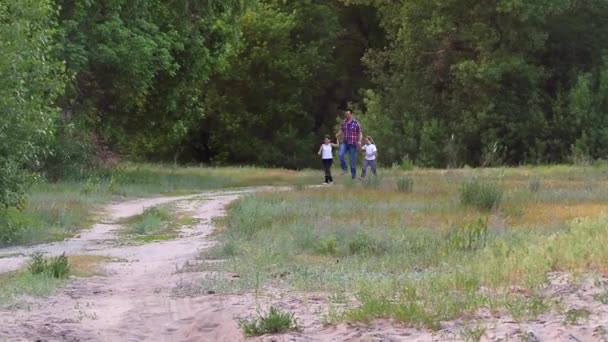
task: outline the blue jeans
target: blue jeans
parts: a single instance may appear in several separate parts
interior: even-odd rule
[[[372,174],[375,176],[377,175],[376,170],[376,160],[368,160],[366,159],[362,170],[361,177],[362,178],[364,178],[366,176],[366,172],[368,167],[371,167]]]
[[[345,173],[347,170],[347,166],[345,158],[345,155],[348,151],[350,162],[351,175],[354,180],[356,177],[356,171],[357,151],[357,144],[348,144],[344,142],[340,144],[339,156],[341,168]]]

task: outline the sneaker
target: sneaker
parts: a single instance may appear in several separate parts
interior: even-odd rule
[[[342,176],[347,175],[347,171],[343,170],[341,171],[341,175],[344,175]]]
[[[328,183],[326,182],[324,182],[320,185],[328,185]]]

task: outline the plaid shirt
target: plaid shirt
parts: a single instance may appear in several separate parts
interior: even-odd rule
[[[357,144],[359,141],[359,134],[361,133],[361,129],[359,121],[353,119],[349,122],[345,121],[342,125],[342,131],[344,138],[344,142],[347,144]]]

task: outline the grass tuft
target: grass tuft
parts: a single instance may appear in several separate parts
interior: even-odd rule
[[[243,332],[246,337],[260,336],[266,334],[274,334],[284,332],[290,330],[298,330],[297,320],[292,313],[284,312],[272,306],[267,314],[258,317],[251,320],[245,320],[238,322]]]
[[[414,186],[414,180],[411,176],[405,175],[404,176],[398,177],[396,182],[397,184],[397,190],[401,192],[408,193],[409,193],[413,192]]]
[[[474,207],[483,211],[489,211],[496,208],[500,205],[503,195],[503,190],[494,183],[486,181],[481,181],[474,178],[463,183],[460,190],[460,198],[462,205]]]

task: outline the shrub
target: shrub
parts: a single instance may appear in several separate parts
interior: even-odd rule
[[[292,313],[283,312],[272,305],[268,313],[250,321],[240,321],[239,324],[246,337],[259,336],[266,334],[280,333],[289,330],[298,330],[297,321]]]
[[[397,180],[397,187],[398,191],[408,193],[413,192],[414,182],[413,178],[407,175],[406,175],[399,177]]]
[[[498,207],[502,199],[503,193],[502,189],[495,184],[490,182],[485,182],[474,179],[464,182],[460,190],[460,197],[462,204],[477,208],[483,211],[489,211]]]

